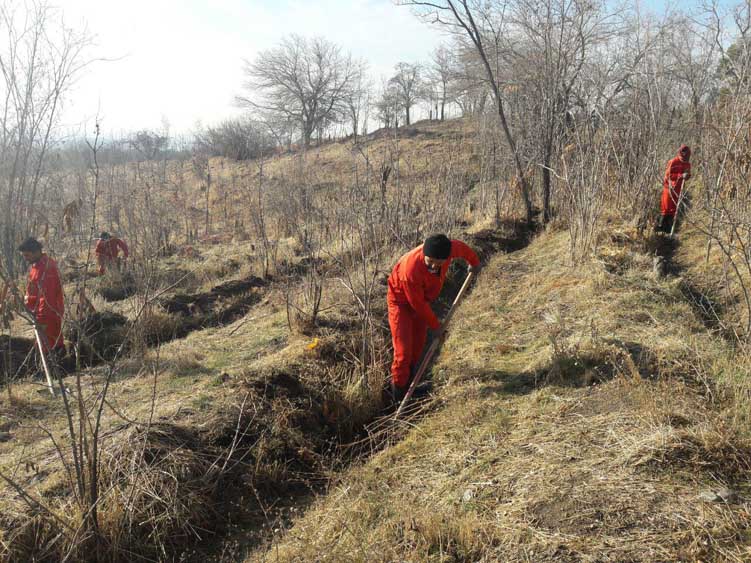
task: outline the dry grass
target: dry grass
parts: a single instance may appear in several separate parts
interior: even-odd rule
[[[567,249],[567,234],[552,232],[541,236],[529,249],[491,261],[461,310],[433,374],[447,385],[441,389],[432,413],[417,422],[406,438],[347,474],[268,550],[250,554],[248,561],[564,561],[747,561],[751,554],[745,484],[751,474],[750,445],[718,388],[716,367],[733,354],[725,342],[707,331],[683,296],[676,280],[654,278],[649,260],[613,241],[600,244],[601,256],[626,256],[615,269],[597,261],[574,271],[560,262]],[[740,492],[739,504],[708,503],[697,495],[724,484]]]
[[[731,346],[711,331],[686,298],[685,285],[675,278],[653,276],[651,253],[657,239],[642,240],[630,229],[599,239],[598,259],[573,270],[564,262],[570,245],[566,233],[553,226],[526,250],[491,261],[457,317],[432,376],[442,385],[434,400],[419,405],[400,425],[381,417],[386,369],[383,350],[374,350],[364,374],[357,368],[357,322],[347,294],[338,283],[325,283],[320,322],[299,334],[288,334],[283,288],[267,287],[245,316],[232,316],[154,349],[140,347],[141,355],[126,362],[112,385],[106,419],[103,527],[114,560],[174,560],[184,548],[224,531],[229,516],[248,516],[252,541],[266,540],[287,523],[279,509],[319,491],[321,498],[267,549],[253,551],[249,560],[312,561],[744,561],[751,557],[748,544],[749,442],[741,427],[751,418],[732,401],[746,392],[751,363],[741,365]],[[0,465],[72,523],[81,520],[66,494],[64,476],[47,432],[60,439],[66,430],[60,406],[26,382],[15,389],[14,405],[0,405],[0,422],[13,433],[13,443],[0,443]],[[402,151],[401,182],[416,186],[415,199],[435,189],[435,162],[467,160],[461,174],[471,175],[477,164],[462,121],[442,126],[421,124],[418,133],[368,142],[367,153],[376,165]],[[219,282],[260,275],[252,241],[237,240],[197,245],[193,257],[169,256],[160,265],[157,287],[174,287],[167,293],[208,291]],[[0,552],[7,560],[55,559],[67,547],[54,518],[31,511],[3,488]],[[333,142],[304,155],[320,197],[352,174],[352,146]],[[282,187],[294,173],[300,155],[283,155],[268,162],[264,172],[268,185]],[[146,333],[170,337],[180,330],[174,317],[155,307],[147,316]],[[248,186],[257,180],[255,163],[215,163],[217,182],[239,175]],[[740,492],[738,504],[706,503],[697,494],[722,483]],[[301,269],[295,241],[286,238],[280,246],[280,264],[288,275]],[[512,242],[482,231],[488,222],[471,227],[482,249],[504,248]],[[92,370],[84,378],[85,394],[101,390],[102,371]],[[111,307],[132,318],[139,298],[129,298]],[[338,472],[358,454],[372,457],[343,474]]]
[[[142,348],[139,360],[125,363],[111,387],[104,426],[110,434],[104,443],[102,489],[107,492],[100,508],[102,532],[110,560],[170,559],[185,548],[224,529],[226,513],[262,513],[267,500],[246,501],[242,506],[225,497],[227,482],[247,498],[267,499],[289,489],[294,496],[319,485],[338,458],[336,442],[351,439],[381,408],[382,370],[369,372],[364,386],[347,358],[353,346],[351,311],[336,306],[326,311],[332,327],[316,327],[318,345],[311,347],[311,337],[289,339],[281,291],[270,287],[263,301],[256,303],[249,315],[230,323],[196,331],[157,349]],[[65,434],[65,422],[58,404],[40,395],[26,382],[16,387],[13,419],[13,442],[26,444],[24,449],[0,446],[0,467],[13,474],[39,498],[76,527],[82,516],[67,497],[65,478],[47,431],[61,443]],[[33,511],[9,494],[3,508],[1,560],[57,560],[70,548],[81,561],[92,547],[86,538],[60,534],[60,523]],[[153,307],[141,320],[142,337],[176,332],[175,317]],[[84,393],[95,394],[101,387],[103,370],[93,370],[83,377]],[[342,297],[341,289],[327,292],[326,299],[335,301]],[[246,414],[237,419],[237,411],[244,400]],[[23,416],[17,405],[28,404]],[[156,411],[150,412],[153,397]]]

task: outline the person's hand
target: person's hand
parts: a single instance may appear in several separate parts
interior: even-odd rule
[[[472,274],[477,275],[481,272],[482,268],[482,264],[479,264],[475,266],[470,265],[468,272]]]
[[[438,339],[441,343],[443,343],[448,335],[445,325],[442,323],[440,327],[434,330],[434,338]]]

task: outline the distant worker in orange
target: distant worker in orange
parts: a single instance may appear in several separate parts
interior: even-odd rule
[[[400,401],[404,397],[418,366],[426,341],[428,328],[433,330],[437,338],[443,337],[444,328],[429,304],[437,299],[441,291],[451,262],[458,258],[465,260],[470,266],[470,272],[478,272],[481,260],[470,247],[461,241],[448,239],[443,233],[427,237],[424,243],[404,255],[394,267],[388,281],[387,299],[389,320],[394,350],[394,356],[391,369],[392,379],[392,392],[395,400]]]
[[[691,177],[691,166],[690,162],[691,151],[688,146],[682,145],[678,151],[678,155],[668,162],[663,181],[663,189],[661,201],[661,216],[658,225],[658,231],[670,233],[674,222],[676,220],[677,208],[684,182]]]
[[[104,275],[108,270],[114,266],[119,272],[124,262],[129,257],[129,251],[128,247],[124,241],[116,237],[111,236],[108,232],[102,232],[96,245],[95,252],[99,269],[99,275]],[[123,254],[122,260],[119,255],[121,250]]]
[[[24,300],[25,306],[34,316],[39,329],[43,347],[46,352],[57,352],[63,349],[62,323],[64,312],[64,296],[58,268],[56,262],[46,254],[42,252],[42,244],[34,238],[28,238],[18,248],[25,261],[31,265]]]

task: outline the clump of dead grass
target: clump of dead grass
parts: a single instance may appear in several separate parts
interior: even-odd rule
[[[101,526],[115,553],[136,553],[146,556],[164,558],[220,527],[224,519],[216,510],[216,494],[224,478],[221,450],[206,443],[191,429],[167,423],[156,423],[146,428],[137,427],[125,429],[103,453],[103,482],[113,488],[103,504]]]
[[[656,426],[653,432],[645,435],[643,440],[628,457],[635,467],[662,471],[679,469],[689,471],[709,472],[727,482],[751,474],[751,445],[736,430],[719,420],[710,420],[684,428],[680,427],[676,428],[676,418],[669,418],[666,424]],[[682,426],[680,419],[677,426]]]

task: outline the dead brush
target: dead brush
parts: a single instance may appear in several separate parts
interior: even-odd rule
[[[219,509],[221,489],[236,473],[243,450],[237,447],[245,427],[238,421],[246,421],[244,410],[239,418],[216,421],[223,434],[233,435],[229,443],[217,444],[191,429],[167,423],[126,426],[108,434],[101,451],[100,487],[103,492],[98,504],[98,543],[79,526],[85,518],[76,505],[66,502],[30,515],[28,508],[20,504],[17,514],[7,512],[3,517],[3,535],[0,545],[0,561],[107,561],[122,563],[138,560],[169,560],[196,542],[221,529],[226,519]]]
[[[347,363],[329,367],[326,371],[325,379],[333,383],[329,387],[325,396],[323,406],[323,415],[327,422],[335,428],[338,435],[346,439],[350,439],[359,433],[382,412],[384,405],[385,374],[383,370],[375,369],[369,369],[363,379],[360,370],[353,365]]]
[[[400,550],[424,557],[430,554],[439,554],[439,561],[481,561],[486,554],[489,546],[485,543],[486,539],[476,531],[481,528],[483,523],[476,514],[469,512],[458,518],[450,518],[444,513],[436,512],[428,510],[423,513],[419,513],[405,521],[398,522],[391,531]]]
[[[139,351],[145,351],[150,346],[171,340],[180,332],[182,324],[180,319],[175,316],[168,313],[161,308],[151,306],[141,316],[137,323],[130,332],[130,337],[133,343],[134,350]]]
[[[0,536],[0,562],[5,563],[14,563],[24,561],[33,561],[46,562],[61,561],[65,554],[70,551],[66,536],[62,531],[67,529],[72,530],[75,525],[75,520],[65,517],[75,513],[75,507],[71,506],[61,507],[59,514],[59,520],[49,514],[42,512],[35,514],[30,514],[26,506],[16,503],[11,506],[5,505],[5,512],[0,520],[3,532]]]
[[[716,418],[710,418],[692,426],[676,428],[673,424],[664,424],[656,426],[651,434],[647,435],[644,441],[636,446],[634,450],[629,456],[630,464],[637,468],[659,471],[679,469],[694,472],[704,472],[725,481],[747,477],[751,471],[751,444],[735,429]]]
[[[633,376],[638,375],[639,371],[630,355],[621,348],[605,341],[599,337],[593,320],[590,325],[590,334],[586,337],[582,336],[577,340],[572,339],[573,334],[566,324],[560,310],[547,312],[544,317],[546,335],[552,349],[550,364],[546,371],[544,380],[545,384],[557,384],[578,386],[589,385],[609,379],[618,371]]]
[[[103,451],[103,479],[110,492],[104,499],[100,513],[100,527],[109,544],[115,560],[130,560],[131,554],[139,554],[146,557],[166,558],[220,526],[224,518],[215,511],[217,486],[224,476],[217,469],[216,460],[221,458],[221,451],[203,442],[195,432],[172,424],[158,423],[147,428],[139,427],[128,428],[115,437],[109,447]]]

